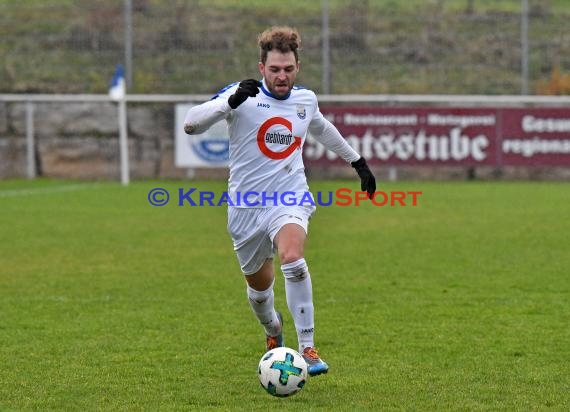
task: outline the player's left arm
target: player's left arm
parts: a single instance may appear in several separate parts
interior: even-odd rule
[[[361,190],[368,193],[369,198],[372,198],[376,189],[376,183],[375,178],[368,166],[365,159],[358,154],[346,141],[335,126],[329,121],[318,111],[309,125],[309,131],[314,138],[328,149],[332,151],[351,164],[355,169],[361,180]]]

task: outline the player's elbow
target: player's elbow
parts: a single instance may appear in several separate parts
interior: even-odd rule
[[[184,132],[189,135],[194,133],[196,129],[195,125],[194,125],[190,123],[185,123],[184,126]]]
[[[318,139],[322,134],[322,128],[314,127],[309,127],[308,131],[311,136],[315,137],[315,139]]]

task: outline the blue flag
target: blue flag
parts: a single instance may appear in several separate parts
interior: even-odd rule
[[[112,79],[109,91],[109,96],[114,100],[120,100],[124,98],[126,93],[126,86],[125,79],[124,70],[123,66],[119,64],[116,68],[115,72]]]

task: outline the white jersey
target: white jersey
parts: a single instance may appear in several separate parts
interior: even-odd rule
[[[281,204],[283,194],[287,194],[287,199],[295,198],[299,202],[309,191],[305,174],[302,156],[302,150],[308,131],[319,141],[349,162],[357,161],[359,156],[340,135],[337,130],[319,111],[316,95],[310,90],[296,86],[283,99],[273,96],[263,80],[261,89],[257,96],[249,98],[234,110],[229,107],[227,100],[238,89],[238,83],[232,84],[223,89],[210,101],[189,110],[185,120],[185,129],[200,133],[217,121],[226,118],[229,130],[229,194],[235,207],[267,207]]]

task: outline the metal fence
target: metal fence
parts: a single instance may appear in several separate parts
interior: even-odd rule
[[[272,24],[288,24],[298,28],[303,36],[302,69],[298,81],[320,93],[417,94],[570,94],[570,6],[563,0],[502,0],[498,2],[482,0],[350,0],[290,1],[262,0],[237,1],[223,0],[42,0],[12,1],[0,0],[0,93],[105,93],[116,64],[126,64],[130,93],[212,93],[229,82],[257,75],[256,34]]]
[[[107,94],[91,95],[72,94],[64,95],[35,94],[0,94],[0,178],[45,176],[81,179],[119,178],[124,185],[129,183],[131,173],[136,178],[179,178],[191,170],[174,165],[174,137],[183,125],[175,125],[173,105],[181,103],[199,103],[208,99],[210,95],[130,95],[116,103]],[[495,96],[473,95],[344,95],[320,95],[319,102],[326,106],[359,106],[371,109],[382,107],[392,110],[398,107],[430,107],[435,110],[461,107],[458,113],[465,112],[465,108],[476,108],[483,110],[502,108],[541,108],[546,116],[561,108],[565,109],[557,123],[568,131],[570,96],[527,96],[509,95]],[[526,169],[535,171],[521,175],[527,179],[570,179],[568,161],[570,142],[566,133],[555,133],[564,146],[561,157],[551,164],[559,169],[544,175],[543,169],[553,169],[543,159],[535,165],[544,167],[528,167],[528,162],[522,164]],[[408,173],[407,178],[427,178],[421,167],[415,166],[416,172]],[[454,170],[450,175],[426,176],[433,179],[458,178]],[[396,179],[396,168],[389,164],[387,179]],[[327,168],[322,177],[335,176],[331,168]],[[457,163],[454,169],[465,168],[465,164]],[[127,103],[131,114],[127,120]],[[506,177],[522,178],[520,174]],[[524,135],[524,141],[533,140]],[[406,125],[405,132],[410,133]]]

